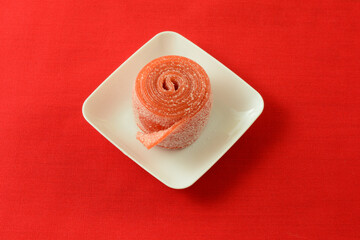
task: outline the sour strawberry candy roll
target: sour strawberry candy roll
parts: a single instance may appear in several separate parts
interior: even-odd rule
[[[133,106],[136,122],[141,131],[138,132],[136,138],[145,145],[148,149],[157,146],[173,149],[185,148],[197,140],[206,124],[209,117],[212,104],[212,96],[209,78],[204,69],[194,61],[184,57],[171,55],[173,56],[164,56],[153,60],[146,65],[139,73],[135,82],[133,94]]]

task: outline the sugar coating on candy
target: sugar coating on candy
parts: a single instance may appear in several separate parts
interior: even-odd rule
[[[194,142],[200,135],[207,122],[211,110],[212,102],[211,88],[209,79],[204,69],[194,61],[184,57],[171,55],[173,56],[166,56],[155,59],[146,65],[139,73],[136,79],[133,94],[133,107],[136,123],[142,132],[138,132],[137,139],[143,143],[149,149],[157,145],[162,147],[174,149],[186,147]]]
[[[179,125],[183,122],[180,121],[171,126],[171,127],[164,130],[157,131],[150,133],[148,133],[138,132],[136,138],[140,141],[149,149],[158,144],[163,142],[167,137],[173,133],[174,129],[176,129],[178,125]]]

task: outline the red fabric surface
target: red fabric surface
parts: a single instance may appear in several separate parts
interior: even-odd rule
[[[0,145],[0,239],[263,239],[360,239],[360,138],[360,80],[360,1],[349,0],[329,1],[195,1],[183,0],[171,4],[167,1],[142,2],[136,1],[4,1],[0,3],[0,76],[1,86],[0,131],[3,141]],[[169,189],[131,161],[90,126],[82,117],[81,109],[83,101],[102,81],[135,51],[157,33],[165,30],[173,30],[187,37],[226,65],[261,93],[265,102],[264,112],[254,124],[214,167],[190,188],[183,190]]]

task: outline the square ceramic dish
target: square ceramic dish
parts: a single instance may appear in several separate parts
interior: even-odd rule
[[[234,73],[214,58],[193,43],[177,33],[168,31],[159,33],[138,50],[107,78],[84,102],[82,110],[86,120],[107,139],[126,155],[149,173],[169,187],[177,189],[187,188],[195,182],[220,159],[223,154],[235,143],[260,115],[265,105],[260,94]],[[165,55],[180,55],[194,60],[204,68],[210,78],[213,94],[213,106],[208,123],[198,140],[190,146],[181,150],[169,150],[159,147],[155,147],[149,150],[136,139],[138,129],[133,116],[131,97],[134,82],[138,73],[147,63],[156,58]]]

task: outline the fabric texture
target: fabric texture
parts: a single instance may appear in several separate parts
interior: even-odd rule
[[[360,66],[360,1],[351,0],[323,1],[249,1],[204,1],[184,0],[171,3],[167,1],[45,1],[5,1],[1,1],[0,16],[0,132],[3,140],[0,146],[0,239],[260,239],[360,239],[360,233]],[[201,179],[188,189],[176,190],[168,188],[134,163],[90,126],[83,118],[81,108],[85,99],[114,70],[154,35],[167,29],[178,32],[208,52],[250,84],[264,97],[265,107],[261,116],[240,139]]]

